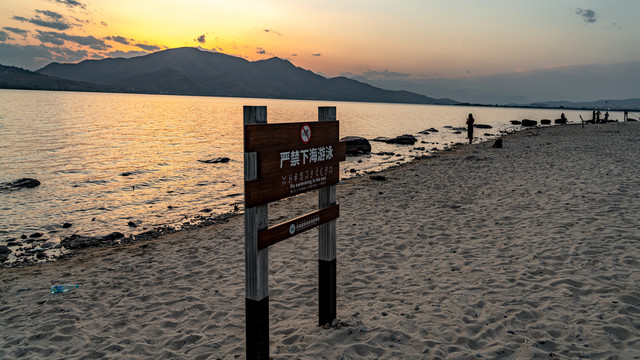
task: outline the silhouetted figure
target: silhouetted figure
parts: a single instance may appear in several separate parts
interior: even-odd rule
[[[567,119],[564,113],[561,113],[561,115],[560,119],[564,122],[566,123],[567,121]]]
[[[600,123],[600,117],[601,113],[598,109],[596,112],[596,123]]]
[[[592,120],[595,125],[596,122],[596,111],[594,110],[592,114]]]
[[[466,122],[468,129],[468,134],[469,144],[471,144],[473,139],[473,133],[474,123],[475,121],[472,114],[470,113],[468,116],[467,120],[466,118]]]
[[[624,113],[624,121],[626,122],[628,119],[628,111],[625,110]]]
[[[607,122],[609,118],[609,113],[607,112],[609,111],[605,112],[604,118],[604,122]]]

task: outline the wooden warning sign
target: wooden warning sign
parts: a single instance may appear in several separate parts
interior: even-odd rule
[[[245,153],[254,152],[258,153],[258,170],[257,179],[245,182],[245,207],[253,207],[309,191],[335,184],[339,182],[339,162],[345,160],[346,154],[346,144],[338,142],[339,121],[326,122],[245,125],[244,131],[245,137]]]
[[[339,163],[346,159],[346,144],[339,142],[339,124],[336,119],[336,107],[318,107],[318,122],[267,124],[266,106],[244,106],[245,210],[245,298],[247,359],[269,359],[269,302],[268,279],[268,254],[269,246],[318,226],[318,322],[320,326],[331,323],[336,317],[336,220],[339,215],[339,206],[336,201],[336,185],[339,181]],[[274,201],[318,189],[318,210],[268,228],[268,203]]]

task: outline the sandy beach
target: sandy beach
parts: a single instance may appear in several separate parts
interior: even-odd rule
[[[504,148],[494,149],[491,142],[466,145],[380,173],[386,180],[373,180],[368,176],[350,179],[337,186],[341,215],[338,220],[337,295],[338,323],[333,327],[317,327],[317,230],[313,230],[269,248],[270,288],[271,356],[278,359],[640,359],[640,122],[587,125],[572,125],[530,129],[504,136]],[[0,269],[0,359],[55,359],[233,359],[245,357],[244,294],[244,219],[240,215],[220,224],[166,235],[153,240],[116,247],[84,250],[73,257],[46,264]],[[310,193],[270,205],[270,218],[273,224],[315,210],[318,195]],[[69,293],[49,294],[53,284],[81,284]]]

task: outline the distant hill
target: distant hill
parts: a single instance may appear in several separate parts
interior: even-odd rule
[[[294,66],[291,62],[278,58],[251,62],[244,59],[219,53],[203,51],[196,48],[178,48],[166,50],[143,56],[131,58],[112,58],[100,60],[86,60],[76,64],[52,63],[37,71],[37,73],[64,79],[84,82],[121,89],[121,91],[147,93],[265,98],[300,99],[428,104],[439,104],[454,105],[456,101],[449,99],[437,99],[405,91],[397,91],[387,90],[344,77],[326,78],[310,71]]]
[[[9,89],[53,90],[76,91],[113,91],[113,89],[108,87],[70,80],[61,79],[41,74],[36,73],[16,67],[0,65],[0,88]]]
[[[533,107],[554,108],[581,109],[592,109],[631,110],[640,110],[640,98],[631,98],[633,99],[615,100],[602,100],[586,102],[551,101],[547,102],[540,102],[529,104]]]

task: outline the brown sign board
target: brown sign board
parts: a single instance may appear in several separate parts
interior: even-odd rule
[[[258,232],[258,248],[262,249],[301,233],[320,225],[326,223],[339,217],[339,203],[326,208],[321,209],[299,217],[270,227]]]
[[[244,136],[245,152],[258,152],[258,175],[256,180],[245,181],[245,207],[248,208],[266,204],[270,202],[339,183],[339,162],[346,160],[346,144],[339,141],[339,121],[325,122],[293,123],[244,125]]]

